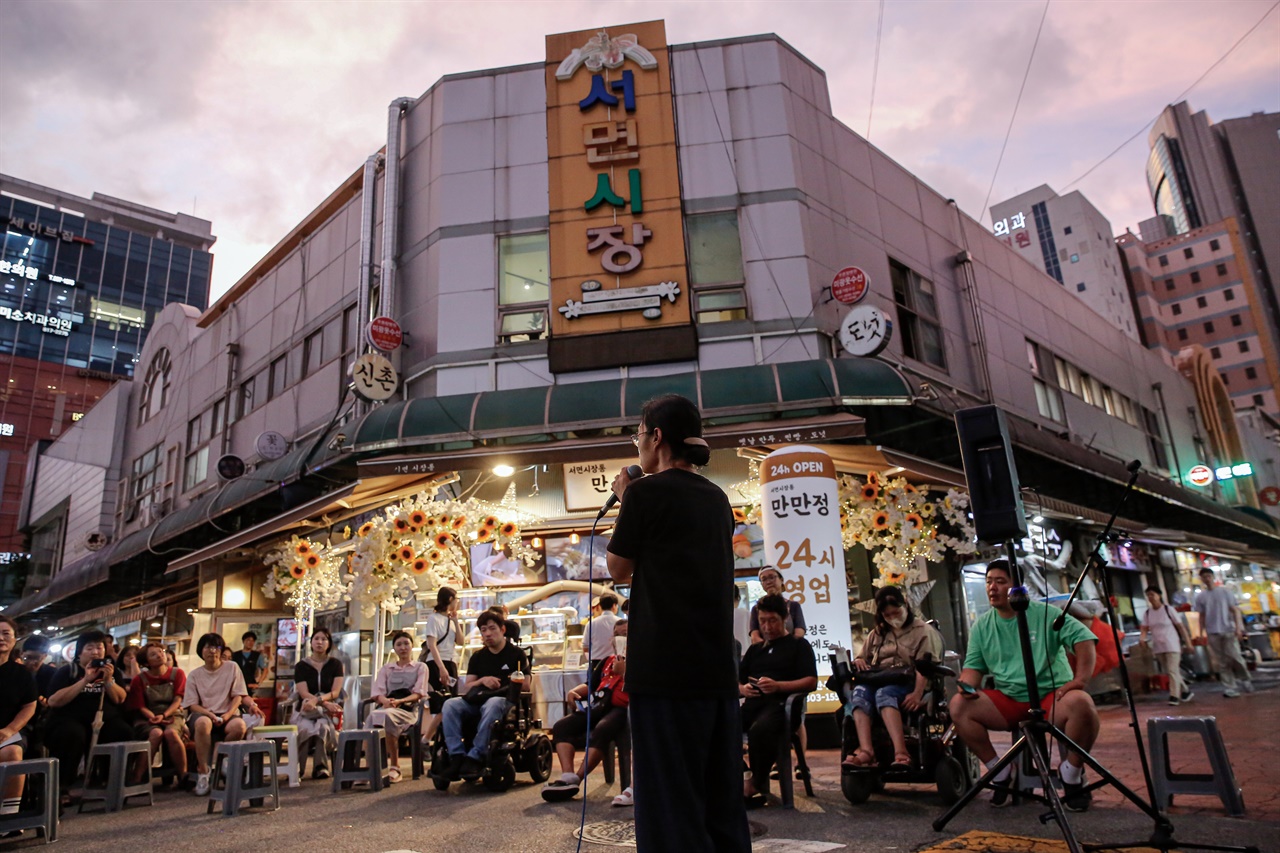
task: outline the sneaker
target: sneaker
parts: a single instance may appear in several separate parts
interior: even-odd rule
[[[992,796],[990,802],[992,807],[1000,808],[1011,804],[1012,800],[1012,795],[1015,784],[1015,775],[1011,769],[1006,777],[1001,780],[993,781],[993,785]]]
[[[623,807],[634,806],[634,795],[633,788],[629,786],[618,795],[613,798],[612,802],[612,806],[617,807]]]
[[[195,791],[195,796],[207,796],[210,791],[210,773],[198,773]]]
[[[1225,690],[1223,694],[1225,698],[1236,698],[1240,696],[1239,692],[1235,690]]]
[[[1255,690],[1252,680],[1247,680],[1242,682],[1244,690],[1244,692],[1252,694]]]
[[[1188,690],[1180,697],[1180,701],[1184,703],[1191,702],[1194,698],[1195,695],[1192,691]]]
[[[326,766],[315,768],[314,774],[314,778],[319,779],[328,779],[332,776],[330,769]]]
[[[1092,799],[1092,792],[1085,790],[1085,783],[1082,777],[1081,783],[1077,784],[1063,783],[1063,792],[1062,801],[1065,808],[1072,812],[1083,812],[1089,809]]]
[[[1179,698],[1174,696],[1170,696],[1168,700],[1168,704],[1172,706],[1179,706],[1180,702]]]
[[[468,781],[472,781],[480,777],[484,774],[485,768],[483,763],[477,759],[468,756],[463,759],[460,771],[461,778]]]

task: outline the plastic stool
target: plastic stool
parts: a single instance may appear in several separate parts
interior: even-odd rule
[[[367,782],[371,791],[381,791],[384,785],[384,776],[389,772],[384,728],[370,729],[359,729],[340,732],[332,778],[332,792],[338,792],[344,783]]]
[[[86,767],[83,797],[79,807],[81,813],[90,800],[103,800],[106,812],[120,811],[128,798],[145,795],[148,799],[148,805],[154,805],[150,747],[148,741],[130,741],[96,745],[91,752]],[[145,769],[143,781],[136,784],[127,784],[130,763],[140,763]]]
[[[1219,796],[1230,816],[1243,816],[1245,812],[1242,791],[1237,785],[1224,743],[1214,717],[1161,717],[1148,719],[1148,735],[1156,808],[1163,811],[1170,807],[1174,794],[1208,795]],[[1175,773],[1170,769],[1167,737],[1170,732],[1187,732],[1201,735],[1212,773]]]
[[[612,785],[615,778],[615,748],[617,756],[618,770],[617,774],[620,784],[620,788],[624,789],[632,786],[631,771],[631,749],[629,732],[623,731],[615,740],[609,743],[604,751],[602,761],[604,778],[607,784]]]
[[[1041,780],[1030,751],[1028,748],[1020,754],[1016,769],[1015,804],[1021,802],[1022,796],[1033,794],[1041,788]],[[1060,796],[1063,792],[1061,780],[1053,766],[1053,752],[1056,744],[1059,764],[1065,759],[1066,751],[1062,744],[1050,737],[1046,739],[1050,767],[1054,782]],[[1021,735],[1020,729],[1014,733],[1014,743]]]
[[[0,764],[0,791],[9,779],[18,776],[27,776],[26,788],[30,790],[32,776],[42,776],[42,810],[21,812],[11,815],[0,816],[0,834],[33,828],[40,831],[46,843],[56,840],[59,822],[59,763],[57,759],[44,758],[25,760]]]
[[[254,729],[254,739],[272,741],[276,744],[277,772],[282,772],[287,779],[289,787],[300,787],[300,772],[297,742],[297,725],[279,725],[277,726],[259,726]]]
[[[206,813],[212,813],[215,802],[221,802],[223,816],[239,816],[242,801],[249,800],[251,806],[262,806],[266,797],[273,798],[273,810],[280,807],[278,780],[279,769],[276,759],[276,743],[266,741],[246,741],[220,742],[216,747],[212,763],[212,773]],[[221,770],[224,760],[227,765],[225,773]]]

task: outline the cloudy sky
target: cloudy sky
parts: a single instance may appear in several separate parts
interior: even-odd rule
[[[881,3],[808,0],[704,2],[554,2],[381,2],[377,0],[182,0],[1,0],[0,172],[88,197],[95,191],[212,220],[216,236],[213,294],[223,292],[384,141],[387,104],[397,96],[418,96],[444,74],[544,60],[544,34],[663,18],[672,44],[774,32],[826,71],[835,115],[860,134],[875,145],[986,223],[983,204],[995,175],[992,204],[1045,182],[1060,192],[1080,188],[1121,232],[1152,214],[1145,184],[1146,124],[1220,59],[1221,63],[1185,97],[1216,120],[1280,108],[1280,11],[1276,0],[1051,0],[1002,165],[995,169],[1045,5],[1039,0],[885,0],[873,111],[872,86]],[[1138,137],[1077,185],[1072,183],[1140,129]],[[1223,56],[1260,20],[1260,26],[1223,60]]]

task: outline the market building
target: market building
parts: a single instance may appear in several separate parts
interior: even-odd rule
[[[15,600],[23,592],[40,590],[61,558],[63,529],[50,527],[22,504],[24,484],[35,478],[39,450],[84,416],[115,383],[132,379],[144,337],[162,308],[173,301],[202,309],[207,305],[213,236],[209,222],[185,214],[166,212],[96,193],[88,199],[0,174],[0,359],[4,380],[0,388],[0,563],[5,567],[5,583],[0,589],[0,607]],[[107,538],[113,522],[109,516],[74,535]],[[23,530],[30,525],[48,531],[26,546]]]
[[[635,459],[632,438],[645,399],[680,392],[701,405],[713,454],[706,472],[744,513],[734,549],[748,601],[765,556],[753,516],[760,489],[755,465],[773,449],[798,444],[820,446],[865,494],[868,474],[942,497],[965,486],[953,412],[989,402],[1004,408],[1040,556],[1067,556],[1049,577],[1075,571],[1123,490],[1128,459],[1145,466],[1118,522],[1135,579],[1176,559],[1236,561],[1271,582],[1280,559],[1274,509],[1249,512],[1184,481],[1183,470],[1209,462],[1194,414],[1205,402],[1184,376],[833,117],[824,73],[775,35],[669,46],[662,21],[548,36],[545,61],[443,77],[422,95],[390,104],[388,141],[207,311],[168,305],[144,343],[139,376],[119,385],[54,444],[62,477],[41,476],[31,490],[32,506],[49,513],[96,461],[105,432],[118,448],[119,491],[100,489],[98,510],[118,519],[109,546],[90,553],[69,543],[56,573],[73,593],[25,596],[14,611],[71,629],[103,620],[125,637],[160,635],[180,646],[210,627],[233,639],[248,626],[266,630],[278,649],[294,645],[302,608],[334,631],[357,676],[369,675],[371,628],[419,626],[441,578],[464,586],[464,616],[496,600],[508,603],[539,645],[537,667],[558,682],[578,668],[579,626],[602,576],[609,521],[592,524],[614,472]],[[960,648],[977,603],[966,595],[966,568],[981,558],[950,550],[933,563],[908,565],[926,613],[940,621],[949,647]],[[797,555],[785,569],[788,593],[808,605],[830,604],[831,575]],[[870,599],[879,568],[862,545],[844,552],[851,606]],[[311,557],[331,572],[294,611],[283,595]],[[1254,463],[1258,485],[1280,482],[1274,457]],[[344,603],[327,587],[348,572],[361,577]],[[80,529],[79,506],[64,511],[64,526]]]

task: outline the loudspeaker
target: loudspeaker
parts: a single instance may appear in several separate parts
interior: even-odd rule
[[[1020,540],[1027,535],[1026,519],[1015,465],[1012,456],[1004,412],[996,406],[989,405],[960,410],[955,413],[955,419],[976,533],[979,539],[989,543],[1003,543],[1010,539]]]

